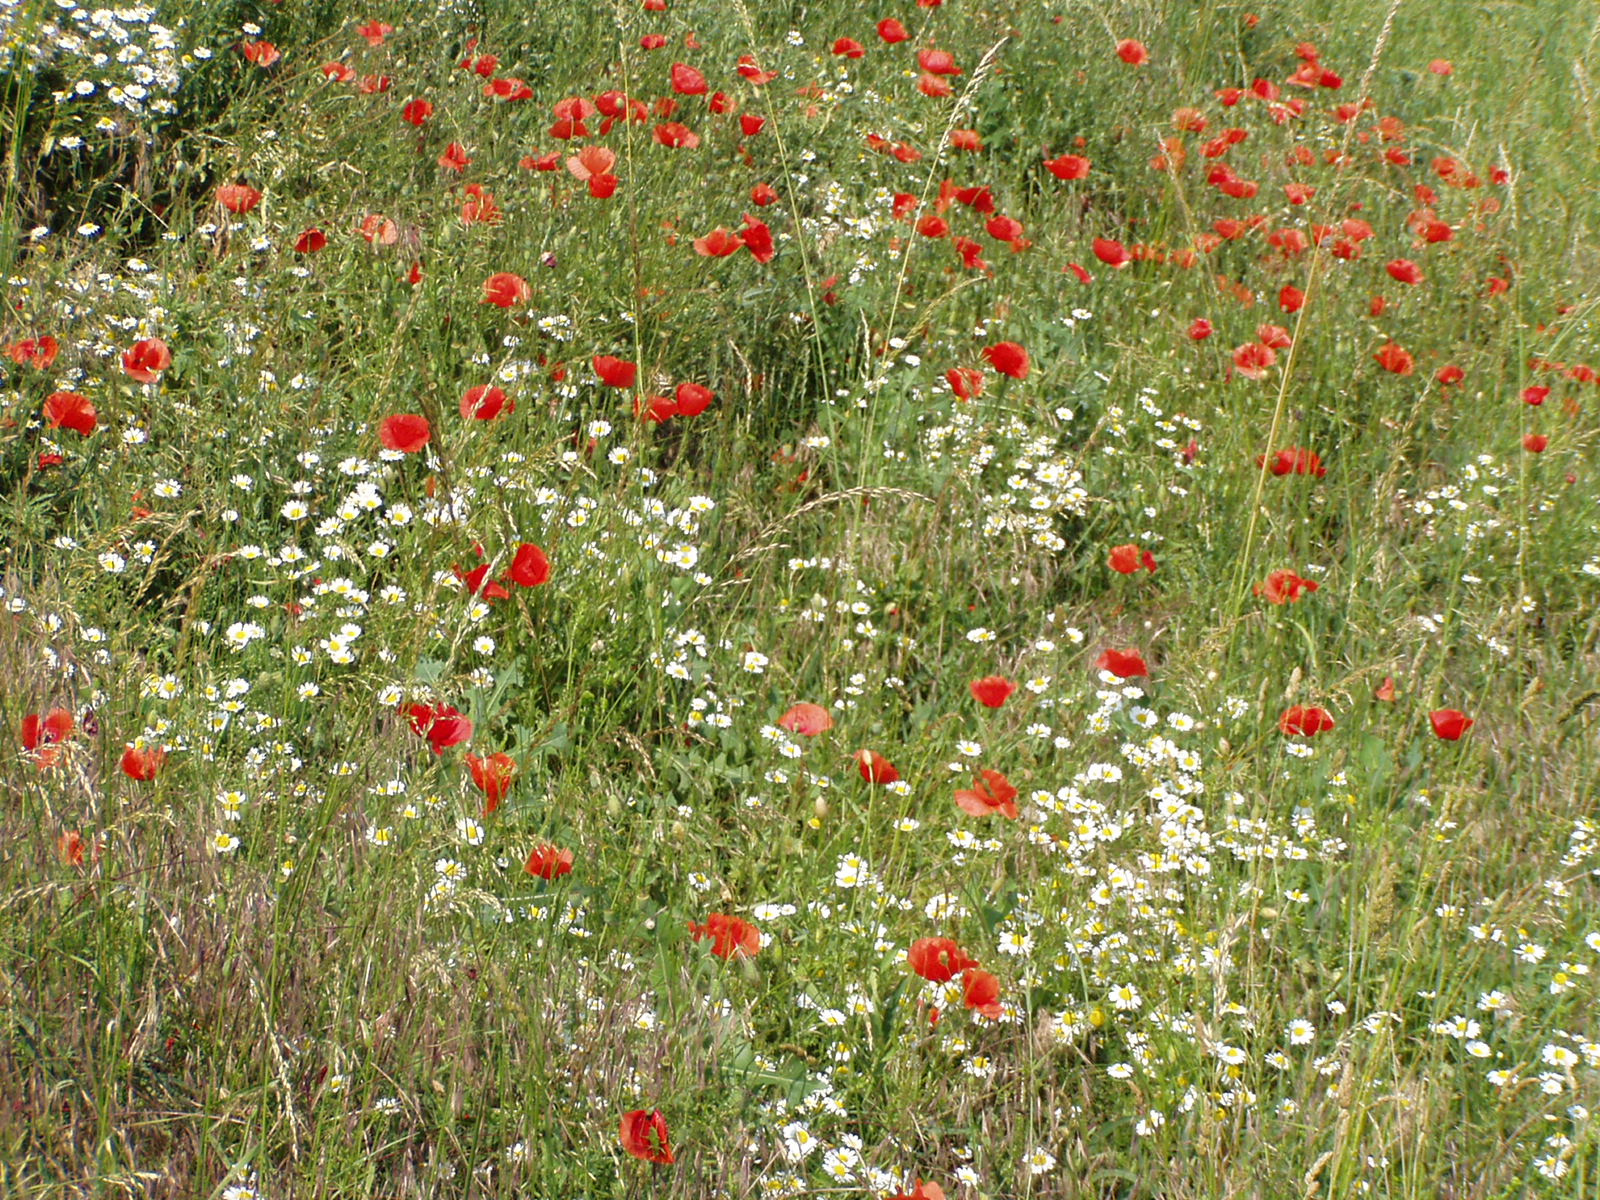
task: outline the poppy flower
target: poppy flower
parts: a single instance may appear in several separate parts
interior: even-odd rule
[[[1435,59],[1430,62],[1428,66],[1430,73],[1441,76],[1450,76],[1453,72],[1453,65],[1449,60],[1441,59]]]
[[[334,61],[325,64],[322,68],[322,72],[327,80],[343,83],[348,83],[356,78],[356,73],[352,67],[345,63]]]
[[[497,273],[488,277],[483,286],[484,295],[482,302],[508,309],[520,304],[527,304],[531,299],[531,289],[527,282],[518,275],[510,273]]]
[[[990,676],[972,682],[969,686],[973,697],[986,707],[999,709],[1006,701],[1016,690],[1016,684],[1006,678],[998,676]]]
[[[382,45],[386,36],[395,31],[393,27],[376,19],[372,19],[356,28],[356,32],[366,40],[369,45],[374,46]]]
[[[977,967],[970,967],[962,975],[963,997],[965,1006],[990,1019],[997,1019],[1002,1015],[999,982],[994,975]]]
[[[1312,737],[1334,728],[1335,724],[1330,714],[1323,708],[1296,705],[1286,710],[1280,717],[1279,726],[1281,732],[1286,736]]]
[[[516,551],[507,577],[513,582],[522,587],[533,587],[543,585],[551,578],[551,568],[548,558],[540,547],[531,543],[520,543]]]
[[[1414,367],[1414,357],[1395,342],[1388,342],[1374,356],[1375,361],[1385,370],[1402,376],[1412,374]]]
[[[533,848],[525,862],[525,869],[528,874],[549,881],[570,873],[573,869],[574,855],[572,850],[557,847],[546,842]]]
[[[1541,406],[1549,396],[1551,387],[1539,385],[1526,388],[1521,392],[1521,398],[1525,404],[1532,406]]]
[[[53,337],[47,335],[34,339],[27,339],[9,344],[2,350],[5,356],[20,365],[30,365],[41,370],[46,369],[52,365],[56,358],[59,350],[59,342]]]
[[[964,971],[978,966],[977,961],[967,956],[953,939],[945,937],[928,937],[913,941],[907,953],[907,963],[916,974],[930,982],[941,983],[947,982]]]
[[[24,718],[21,728],[21,741],[24,750],[31,751],[62,742],[72,735],[75,725],[74,715],[70,711],[58,708],[50,711],[47,716],[42,717],[37,714],[29,714]]]
[[[1292,285],[1286,285],[1279,291],[1279,308],[1286,313],[1295,313],[1304,307],[1306,296],[1304,291]]]
[[[615,163],[616,157],[614,151],[598,146],[586,146],[577,155],[567,158],[566,163],[568,171],[581,181],[589,181],[594,177],[608,174]]]
[[[469,740],[473,731],[473,723],[452,706],[414,704],[403,709],[414,732],[427,739],[434,754],[441,755],[445,749]]]
[[[468,389],[463,395],[459,407],[461,417],[486,421],[495,419],[503,413],[515,412],[515,402],[509,399],[501,388],[491,385],[479,385]]]
[[[646,1111],[636,1110],[624,1114],[621,1119],[620,1138],[623,1149],[632,1156],[651,1162],[670,1166],[675,1160],[669,1144],[667,1124],[663,1115],[659,1110]]]
[[[1263,597],[1272,604],[1281,605],[1299,600],[1302,595],[1317,591],[1320,587],[1317,582],[1300,577],[1291,569],[1282,569],[1270,573],[1265,582],[1256,584],[1253,590],[1255,595]]]
[[[247,60],[261,68],[267,68],[278,62],[282,55],[272,43],[260,40],[246,40],[240,44],[240,52]]]
[[[1281,326],[1270,324],[1265,324],[1258,326],[1256,333],[1258,343],[1273,349],[1285,349],[1292,345],[1292,338],[1288,330]]]
[[[1117,43],[1116,50],[1118,57],[1127,64],[1137,66],[1144,65],[1149,59],[1148,51],[1142,43],[1133,39],[1124,39]]]
[[[170,350],[164,341],[158,338],[140,340],[122,356],[122,363],[125,373],[134,380],[143,383],[155,383],[162,372],[170,366],[172,360]]]
[[[465,758],[474,784],[485,796],[484,816],[490,815],[498,808],[511,786],[517,772],[517,764],[509,754],[497,752],[484,758],[469,753]]]
[[[742,241],[724,227],[718,227],[709,234],[693,239],[692,245],[697,254],[704,257],[722,258],[733,254],[744,247]]]
[[[478,567],[464,571],[457,564],[452,567],[455,578],[462,582],[469,596],[489,601],[509,598],[509,593],[500,582],[489,578],[491,563],[482,563]]]
[[[861,777],[870,784],[881,786],[900,781],[901,776],[892,763],[881,755],[871,750],[861,749],[856,752],[855,757]]]
[[[397,244],[399,237],[399,229],[394,221],[381,214],[368,214],[363,219],[358,229],[364,240],[375,245],[387,246]]]
[[[1072,181],[1086,178],[1091,168],[1090,160],[1082,156],[1071,154],[1063,154],[1057,158],[1045,160],[1044,166],[1057,178],[1063,181]]]
[[[1389,262],[1386,266],[1387,273],[1398,282],[1410,285],[1416,285],[1423,282],[1423,274],[1418,264],[1410,260],[1399,258]]]
[[[688,923],[688,929],[696,942],[709,938],[713,939],[712,954],[722,959],[754,957],[761,949],[761,934],[755,926],[735,916],[717,913],[711,913],[704,924]]]
[[[933,214],[927,214],[918,220],[916,227],[917,232],[922,236],[932,239],[944,238],[950,234],[950,226],[944,218]]]
[[[1100,671],[1107,671],[1118,678],[1125,679],[1148,676],[1149,672],[1147,665],[1141,654],[1135,650],[1106,649],[1095,662],[1095,668]]]
[[[681,62],[673,62],[670,72],[671,85],[674,92],[685,95],[700,95],[708,92],[708,85],[704,75],[697,69]]]
[[[1187,335],[1192,341],[1204,341],[1213,335],[1214,328],[1211,322],[1205,318],[1196,318],[1188,328]]]
[[[918,1178],[915,1186],[910,1193],[896,1194],[891,1200],[946,1200],[946,1196],[942,1188],[936,1183]]]
[[[767,224],[748,214],[744,214],[743,219],[747,227],[738,234],[739,239],[759,263],[767,263],[776,255],[775,247],[770,228]]]
[[[358,85],[359,91],[363,94],[380,94],[388,91],[392,85],[392,79],[389,75],[373,74],[363,75]]]
[[[1549,442],[1548,436],[1541,434],[1531,433],[1524,436],[1522,443],[1524,449],[1531,453],[1542,453],[1547,449]]]
[[[1028,377],[1031,367],[1030,360],[1027,352],[1020,344],[1007,341],[988,346],[982,352],[983,356],[998,373],[1023,381]]]
[[[950,52],[931,48],[918,51],[918,63],[922,70],[928,74],[938,76],[957,76],[963,73]]]
[[[790,707],[776,722],[779,728],[808,737],[813,737],[832,728],[834,724],[833,718],[826,708],[809,702],[801,702]]]
[[[1024,228],[1016,219],[1005,215],[996,215],[986,222],[985,229],[989,236],[999,241],[1015,244],[1023,240]]]
[[[1459,710],[1449,709],[1430,711],[1429,718],[1435,735],[1443,740],[1456,741],[1476,723]]]
[[[670,148],[681,148],[692,149],[697,148],[700,143],[698,136],[686,126],[677,122],[664,122],[655,126],[654,135],[657,142]]]
[[[998,813],[1012,820],[1018,819],[1020,815],[1015,800],[1019,792],[1001,772],[982,768],[974,778],[974,789],[957,789],[954,797],[959,809],[973,816],[987,816]]]
[[[216,193],[217,200],[223,207],[236,214],[246,214],[253,210],[261,201],[263,194],[256,189],[245,184],[229,183],[218,187]]]
[[[83,394],[67,391],[56,391],[47,396],[43,409],[43,416],[50,428],[67,428],[85,436],[93,433],[97,427],[97,413],[92,403]]]
[[[1109,565],[1112,570],[1129,576],[1143,568],[1154,574],[1158,568],[1153,555],[1149,550],[1143,550],[1135,544],[1124,544],[1112,548],[1109,555]]]
[[[1132,260],[1128,250],[1118,241],[1096,236],[1092,245],[1093,252],[1100,261],[1115,269],[1124,267]]]
[[[984,377],[977,368],[952,368],[945,377],[957,399],[966,401],[981,395],[984,389]]]
[[[85,856],[85,842],[80,831],[70,830],[62,833],[57,839],[56,845],[58,856],[65,865],[82,867]]]
[[[165,758],[165,751],[159,747],[151,748],[140,748],[130,745],[125,750],[120,762],[121,769],[126,776],[133,780],[145,782],[154,780],[162,768]]]
[[[736,69],[740,75],[756,86],[762,86],[777,77],[777,72],[763,71],[753,56],[747,54],[740,56]]]
[[[1279,451],[1270,459],[1270,471],[1274,476],[1297,475],[1311,475],[1320,479],[1327,474],[1318,454],[1300,447],[1290,447]],[[1266,467],[1268,462],[1267,455],[1257,456],[1256,463],[1258,468]]]
[[[760,183],[753,187],[751,193],[751,202],[758,207],[765,207],[777,201],[779,197],[778,193],[770,184]]]
[[[468,155],[464,146],[457,142],[451,142],[437,161],[441,167],[458,172],[464,171],[473,161]]]
[[[322,230],[315,228],[311,228],[302,232],[296,240],[293,247],[296,252],[302,254],[318,253],[327,247],[327,238]]]
[[[895,44],[909,40],[910,35],[903,24],[898,19],[888,18],[877,23],[876,30],[881,40],[889,44]]]
[[[1277,359],[1276,351],[1270,347],[1255,340],[1237,348],[1233,355],[1234,368],[1240,376],[1254,380],[1259,380],[1264,378]]]
[[[592,361],[593,369],[603,384],[620,389],[633,388],[637,377],[637,363],[628,360],[624,360],[608,355],[595,355]]]
[[[865,55],[865,49],[859,42],[847,37],[840,37],[832,44],[831,51],[834,55],[846,57],[850,59],[859,59]]]
[[[689,417],[697,416],[704,412],[715,399],[715,394],[708,388],[692,382],[686,382],[679,385],[675,392],[675,402],[678,415]]]
[[[1381,702],[1392,703],[1396,697],[1396,688],[1394,676],[1386,676],[1383,683],[1374,691],[1374,698]]]
[[[766,117],[754,114],[747,113],[740,116],[740,123],[741,131],[745,137],[753,137],[759,135],[766,123]]]
[[[379,435],[382,445],[387,449],[408,454],[420,451],[430,442],[431,428],[427,418],[419,414],[396,414],[385,418],[380,424]]]

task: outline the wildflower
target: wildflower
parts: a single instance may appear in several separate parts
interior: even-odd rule
[[[803,702],[792,706],[778,719],[777,724],[779,728],[808,737],[813,737],[834,727],[834,722],[828,710],[819,705]]]
[[[1474,719],[1468,717],[1457,709],[1442,709],[1430,712],[1429,719],[1436,736],[1443,740],[1456,741],[1475,723]]]
[[[962,811],[975,816],[985,816],[997,813],[1015,821],[1020,816],[1015,800],[1019,792],[1001,772],[982,768],[975,777],[973,789],[958,789],[955,794],[955,801]]]
[[[547,842],[534,847],[526,860],[525,869],[528,874],[548,881],[570,873],[573,869],[574,857],[573,851],[557,847]]]
[[[485,795],[484,815],[488,816],[496,810],[509,790],[517,772],[517,766],[511,756],[502,752],[497,752],[486,757],[467,754],[466,759],[474,785]]]
[[[751,957],[757,954],[761,947],[761,934],[755,926],[735,916],[715,913],[709,915],[704,924],[688,923],[689,930],[695,941],[699,941],[708,937],[713,939],[712,953],[717,957],[725,960],[736,957]]]
[[[676,1161],[669,1145],[667,1124],[663,1115],[659,1110],[650,1111],[636,1110],[624,1114],[621,1119],[620,1138],[623,1149],[632,1156],[654,1163],[669,1165]]]
[[[975,681],[969,685],[971,693],[978,702],[986,707],[998,709],[1003,706],[1008,698],[1016,691],[1017,685],[1004,677],[990,676]]]

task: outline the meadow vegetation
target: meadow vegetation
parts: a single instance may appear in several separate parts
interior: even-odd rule
[[[1596,484],[1600,354],[1600,6],[1593,2],[906,0],[348,3],[168,0],[112,9],[0,0],[5,311],[0,320],[0,776],[0,1196],[288,1197],[1472,1198],[1599,1195],[1600,497]]]

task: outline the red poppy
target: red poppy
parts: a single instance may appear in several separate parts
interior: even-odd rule
[[[41,370],[46,369],[52,365],[56,358],[59,350],[59,342],[53,337],[47,335],[34,339],[28,339],[8,344],[3,351],[4,355],[20,365],[30,365]]]
[[[1272,604],[1281,605],[1299,600],[1302,595],[1317,591],[1320,587],[1317,582],[1300,577],[1291,569],[1282,569],[1270,573],[1265,582],[1256,584],[1254,588],[1254,594],[1262,597]]]
[[[734,254],[743,247],[742,241],[724,227],[719,227],[706,236],[694,239],[692,244],[696,253],[705,257],[724,257]]]
[[[881,755],[871,750],[861,749],[856,752],[855,757],[861,777],[868,783],[881,786],[899,781],[902,777],[892,763]]]
[[[777,77],[777,72],[762,71],[753,56],[747,54],[740,57],[736,68],[739,74],[756,86],[761,86]]]
[[[1300,447],[1290,447],[1277,452],[1271,459],[1270,471],[1274,476],[1297,475],[1311,475],[1320,479],[1327,474],[1318,454]],[[1267,466],[1267,455],[1257,456],[1256,463],[1258,469]]]
[[[461,416],[486,421],[495,419],[503,413],[515,412],[515,402],[509,399],[500,387],[489,385],[478,385],[467,390],[460,401],[459,408]]]
[[[465,147],[457,142],[451,142],[437,161],[441,167],[459,172],[463,171],[471,164],[472,160],[467,154]]]
[[[531,289],[527,282],[518,275],[510,273],[496,273],[486,280],[483,287],[484,293],[483,302],[507,309],[531,301]]]
[[[692,382],[686,382],[679,385],[675,392],[675,400],[677,415],[689,417],[697,416],[704,412],[715,399],[715,394],[708,388]]]
[[[1277,357],[1275,350],[1257,341],[1244,344],[1236,349],[1233,355],[1234,369],[1243,377],[1255,380],[1263,379],[1270,368],[1276,363]]]
[[[1525,404],[1532,406],[1541,406],[1548,397],[1551,390],[1551,387],[1539,385],[1526,388],[1521,392],[1521,398]]]
[[[689,930],[695,941],[701,941],[708,937],[713,939],[712,954],[722,959],[754,957],[761,949],[761,934],[755,926],[737,917],[725,914],[711,913],[704,924],[688,923]]]
[[[686,126],[677,122],[664,122],[656,126],[654,135],[657,142],[668,147],[694,149],[700,144],[698,136]]]
[[[1044,165],[1055,177],[1063,181],[1071,181],[1086,178],[1091,168],[1090,160],[1082,156],[1071,154],[1063,154],[1055,159],[1046,159]]]
[[[1335,724],[1330,714],[1323,708],[1296,705],[1286,710],[1280,718],[1279,729],[1286,736],[1312,737],[1334,728]]]
[[[1214,328],[1211,322],[1205,318],[1196,318],[1188,328],[1187,335],[1191,340],[1202,341],[1212,336]]]
[[[240,44],[240,52],[249,61],[262,68],[270,67],[280,59],[281,55],[277,48],[270,42],[258,40],[246,40]]]
[[[1279,292],[1279,305],[1281,310],[1287,313],[1295,313],[1305,306],[1306,295],[1302,290],[1291,285],[1285,285]]]
[[[1476,723],[1459,710],[1449,709],[1430,711],[1429,718],[1434,732],[1441,740],[1456,741]]]
[[[595,355],[592,361],[593,368],[603,384],[620,389],[633,388],[637,377],[637,365],[634,361],[624,360],[608,355]]]
[[[502,219],[502,213],[493,194],[478,183],[466,185],[464,192],[467,198],[462,203],[459,210],[462,221],[469,224],[475,223],[496,224]]]
[[[954,940],[946,937],[931,937],[915,940],[907,952],[907,963],[916,974],[929,981],[937,983],[947,982],[967,969],[979,966],[976,960],[968,957]]]
[[[1428,66],[1430,73],[1441,76],[1447,76],[1453,74],[1453,65],[1449,60],[1441,59],[1435,59],[1430,62]]]
[[[982,352],[983,356],[998,373],[1020,380],[1028,378],[1031,367],[1030,360],[1027,352],[1020,344],[1007,341],[988,346]]]
[[[1013,218],[1005,215],[996,215],[986,222],[985,231],[994,239],[1015,245],[1023,240],[1024,228],[1020,222]]]
[[[388,91],[392,85],[392,78],[386,75],[376,74],[370,74],[362,77],[358,85],[359,90],[364,94],[380,94]]]
[[[549,881],[570,873],[573,869],[574,855],[572,850],[557,847],[547,842],[535,847],[530,853],[525,864],[525,869],[528,874]]]
[[[1288,330],[1281,326],[1270,324],[1262,324],[1256,331],[1257,340],[1263,345],[1273,349],[1284,349],[1292,345],[1292,338]]]
[[[1149,550],[1143,550],[1135,544],[1124,544],[1112,548],[1109,555],[1109,567],[1119,573],[1131,575],[1143,568],[1154,574],[1158,568],[1153,555]]]
[[[751,193],[751,202],[758,207],[765,207],[777,201],[779,196],[776,190],[768,184],[760,183],[753,187]]]
[[[1524,450],[1533,453],[1542,453],[1548,448],[1549,440],[1546,435],[1531,433],[1524,436],[1522,443]]]
[[[910,36],[904,25],[898,19],[888,18],[879,22],[876,29],[880,39],[889,44],[896,44],[908,40]]]
[[[1117,43],[1116,50],[1118,57],[1127,64],[1137,66],[1145,64],[1149,58],[1148,49],[1140,42],[1133,39],[1124,39]]]
[[[931,1181],[924,1181],[919,1178],[915,1186],[910,1193],[897,1194],[890,1200],[946,1200],[946,1196],[942,1188],[937,1184]]]
[[[946,237],[950,234],[950,226],[944,218],[933,214],[928,214],[919,219],[916,225],[917,232],[922,236],[934,239]]]
[[[386,36],[395,31],[393,27],[376,19],[372,19],[357,27],[356,32],[366,40],[369,45],[375,46],[382,45]]]
[[[452,706],[413,704],[403,709],[414,732],[427,739],[434,754],[441,755],[445,749],[469,740],[473,731],[473,723]]]
[[[1460,382],[1464,379],[1464,370],[1457,365],[1451,364],[1443,367],[1436,373],[1435,379],[1442,386],[1450,386]]]
[[[551,578],[551,568],[548,558],[540,547],[531,543],[519,543],[507,576],[511,581],[522,587],[533,587],[543,585]]]
[[[311,228],[302,232],[294,243],[294,250],[301,254],[309,254],[319,252],[327,247],[327,238],[322,230],[315,228]]]
[[[827,709],[814,703],[802,702],[792,706],[778,719],[777,724],[782,729],[808,737],[813,737],[834,727],[834,721]]]
[[[1119,678],[1124,679],[1149,676],[1147,665],[1141,654],[1135,650],[1120,650],[1107,648],[1095,662],[1095,668],[1100,671],[1106,671]]]
[[[1386,268],[1389,275],[1398,282],[1410,285],[1416,285],[1423,282],[1423,274],[1418,264],[1410,260],[1399,258],[1387,263]]]
[[[225,208],[237,214],[246,214],[253,210],[261,201],[263,194],[256,189],[245,184],[229,183],[218,187],[216,193],[217,200]]]
[[[497,752],[484,758],[469,753],[466,758],[474,785],[485,795],[484,816],[490,815],[498,808],[511,786],[517,772],[517,764],[509,754]]]
[[[122,356],[122,363],[125,373],[138,382],[147,383],[156,382],[162,372],[170,366],[172,360],[170,350],[164,341],[158,338],[140,340]]]
[[[956,76],[962,74],[962,70],[957,64],[952,54],[946,51],[930,48],[918,52],[918,64],[925,73],[937,76]]]
[[[747,227],[738,234],[740,240],[758,262],[767,263],[776,255],[775,246],[770,228],[767,224],[748,214],[744,214],[743,219]]]
[[[43,415],[50,428],[66,428],[86,436],[93,433],[97,427],[97,413],[92,403],[83,394],[67,391],[57,391],[48,395],[43,408]]]
[[[327,63],[321,68],[326,79],[342,83],[347,83],[357,78],[354,69],[345,63],[335,61]]]
[[[832,44],[831,52],[835,55],[842,56],[852,59],[859,59],[865,55],[865,49],[859,42],[847,37],[840,37]]]
[[[359,231],[365,240],[376,245],[392,245],[398,242],[399,232],[397,224],[392,220],[380,214],[368,214],[363,219],[359,227]]]
[[[452,569],[455,577],[462,582],[469,596],[489,601],[509,598],[509,593],[500,582],[489,578],[491,563],[482,563],[478,567],[465,571],[455,564]]]
[[[974,789],[957,789],[954,798],[959,808],[972,816],[986,816],[998,813],[1012,820],[1018,819],[1020,814],[1015,800],[1019,793],[1017,788],[1000,772],[989,769],[981,769],[974,778]]]
[[[636,1110],[623,1114],[621,1121],[620,1138],[623,1149],[632,1156],[651,1162],[670,1166],[675,1160],[669,1144],[667,1124],[663,1115],[659,1110],[646,1111]]]
[[[666,36],[659,34],[649,34],[640,38],[640,47],[647,51],[653,51],[664,47],[667,43]]]
[[[765,126],[766,117],[754,114],[747,113],[740,116],[741,131],[745,137],[753,137],[759,134]]]
[[[165,751],[161,748],[138,748],[129,744],[125,750],[120,762],[121,769],[126,776],[136,781],[150,781],[156,778],[162,768],[165,758]]]
[[[971,967],[964,972],[962,979],[964,1004],[969,1008],[990,1019],[997,1019],[1002,1015],[999,982],[994,975],[977,967]]]
[[[1098,259],[1114,269],[1124,268],[1132,259],[1128,251],[1119,241],[1096,236],[1092,245],[1093,252]]]
[[[1412,355],[1394,342],[1388,342],[1374,356],[1375,361],[1385,370],[1402,376],[1412,374],[1414,367],[1414,360]]]
[[[58,856],[65,865],[82,867],[84,861],[86,844],[79,830],[64,831],[57,839],[56,845]]]
[[[70,711],[58,708],[50,711],[47,716],[41,717],[37,714],[29,714],[24,718],[21,728],[21,741],[24,750],[30,751],[62,742],[72,735],[75,725],[74,716]]]
[[[708,85],[704,75],[699,70],[681,62],[673,62],[670,72],[671,85],[674,92],[685,95],[700,95],[708,92]]]
[[[999,709],[1006,701],[1016,690],[1017,685],[1004,677],[990,676],[975,681],[970,684],[970,690],[974,698],[986,707]]]
[[[427,418],[419,414],[396,414],[385,418],[380,424],[379,433],[381,443],[387,449],[408,454],[420,451],[430,442],[431,428]]]

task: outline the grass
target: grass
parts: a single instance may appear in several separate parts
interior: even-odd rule
[[[170,6],[83,17],[29,10],[6,29],[6,380],[0,399],[5,797],[0,832],[0,1195],[97,1197],[819,1195],[994,1197],[1571,1196],[1596,1192],[1597,765],[1595,399],[1594,4],[1188,5],[603,6],[482,4],[378,13],[319,5]],[[598,197],[565,161],[588,144],[612,151],[616,193]],[[944,98],[919,91],[918,51],[937,46],[961,67]],[[141,381],[122,356],[158,337],[172,361]],[[383,438],[388,417],[426,417],[426,446]],[[925,938],[953,938],[964,970],[927,968]],[[672,91],[674,61],[704,72],[708,95]],[[506,406],[475,420],[467,389],[494,385]],[[1105,650],[1138,652],[1149,674],[1109,674]],[[696,249],[717,229],[749,237],[721,258]],[[635,364],[632,382],[602,383],[597,355]],[[507,308],[484,301],[497,273],[523,282]],[[1016,686],[992,708],[969,685],[994,675]],[[1068,152],[1092,164],[1075,180],[1045,166]],[[1451,709],[1473,724],[1448,740],[1431,716]],[[620,93],[646,110],[601,131]],[[260,191],[230,212],[221,186]]]

